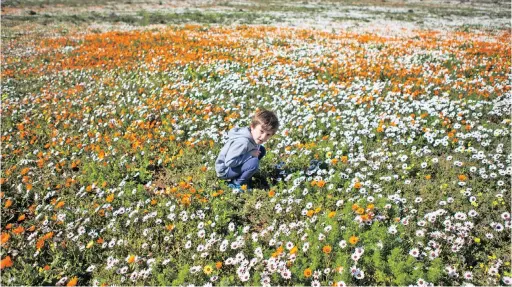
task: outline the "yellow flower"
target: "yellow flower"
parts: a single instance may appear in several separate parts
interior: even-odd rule
[[[246,191],[247,191],[247,187],[248,189],[247,185],[242,185],[241,188],[241,190]]]
[[[354,235],[350,237],[349,242],[350,244],[355,245],[359,240],[360,239],[356,236]]]
[[[204,265],[203,272],[207,275],[208,275],[212,273],[213,271],[213,270],[212,266],[208,265],[206,265],[205,267]]]
[[[481,239],[480,241],[480,238],[474,238],[474,240],[476,243],[480,243]]]

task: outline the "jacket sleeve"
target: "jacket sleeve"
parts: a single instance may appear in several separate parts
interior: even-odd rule
[[[242,142],[233,142],[230,147],[229,147],[225,157],[225,165],[229,167],[233,167],[238,166],[244,163],[251,156],[250,153],[246,152],[247,144],[248,143]]]

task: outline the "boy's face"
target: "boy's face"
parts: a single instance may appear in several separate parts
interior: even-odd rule
[[[266,142],[270,137],[274,135],[275,134],[271,131],[266,130],[259,124],[255,126],[251,126],[251,134],[256,144],[262,144]]]

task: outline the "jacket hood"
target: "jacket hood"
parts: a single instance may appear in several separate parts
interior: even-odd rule
[[[241,138],[246,138],[250,141],[249,142],[256,146],[257,145],[252,136],[250,131],[249,127],[236,127],[232,129],[228,132],[229,141],[230,140],[235,140]]]

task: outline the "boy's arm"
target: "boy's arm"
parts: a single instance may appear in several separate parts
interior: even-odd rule
[[[247,144],[243,142],[235,142],[231,144],[225,157],[225,165],[229,167],[233,167],[238,166],[242,164],[250,157],[251,157],[250,153],[247,153],[246,150]]]

